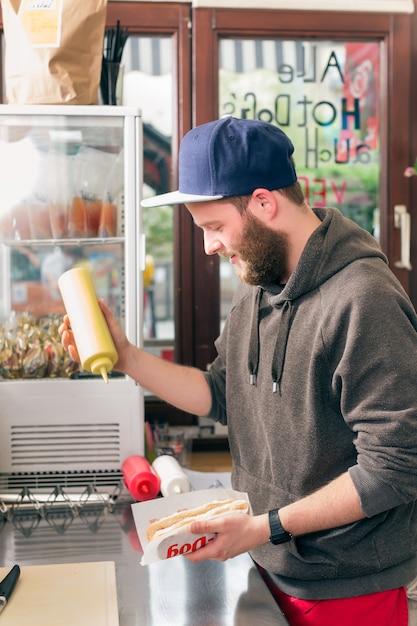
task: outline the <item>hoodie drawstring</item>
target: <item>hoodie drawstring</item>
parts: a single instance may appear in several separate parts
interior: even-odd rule
[[[291,301],[286,300],[282,307],[281,316],[271,365],[272,387],[273,393],[276,393],[280,387],[283,371],[286,351],[291,324],[291,320],[293,312],[293,307]],[[258,288],[255,294],[252,312],[248,358],[249,383],[255,386],[258,372],[260,343],[259,331],[261,304],[263,293],[263,288]]]
[[[248,355],[249,384],[256,385],[256,378],[258,370],[259,360],[259,333],[260,311],[260,305],[263,293],[262,288],[258,288],[255,294],[254,303],[252,309],[252,314]]]
[[[273,380],[272,390],[275,394],[280,387],[283,371],[286,351],[291,324],[291,320],[293,309],[291,302],[287,300],[283,305],[280,323],[274,350],[273,358],[271,368],[272,382]]]

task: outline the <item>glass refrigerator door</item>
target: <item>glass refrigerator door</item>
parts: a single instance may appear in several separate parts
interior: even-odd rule
[[[130,454],[143,454],[143,395],[137,383],[115,372],[110,374],[108,383],[83,371],[63,351],[57,329],[62,320],[64,307],[56,281],[63,272],[73,267],[88,266],[92,271],[98,296],[107,302],[132,342],[141,345],[142,311],[142,273],[145,255],[141,242],[140,197],[142,185],[142,131],[140,113],[135,109],[111,106],[16,106],[0,105],[0,477],[19,476],[23,472],[66,474],[70,471],[96,477],[102,472],[120,474],[121,461]]]

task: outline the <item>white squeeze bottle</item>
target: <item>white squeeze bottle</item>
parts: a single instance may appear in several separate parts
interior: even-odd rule
[[[66,311],[68,315],[82,367],[86,370],[96,375],[100,374],[108,384],[108,374],[118,359],[118,355],[104,316],[99,306],[93,278],[90,270],[84,267],[75,267],[62,274],[58,280],[58,284]]]
[[[163,496],[168,497],[191,491],[191,484],[188,477],[182,469],[179,463],[173,456],[167,455],[162,455],[154,459],[152,466],[153,469],[160,480],[160,489]]]

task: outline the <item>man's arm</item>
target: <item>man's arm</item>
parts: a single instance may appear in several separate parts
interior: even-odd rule
[[[211,392],[203,372],[199,369],[180,365],[167,361],[148,353],[129,342],[125,334],[110,310],[103,301],[99,301],[100,307],[105,317],[118,354],[118,360],[115,365],[114,369],[131,377],[149,391],[170,404],[190,413],[203,416],[209,413],[211,406]],[[64,321],[59,330],[63,346],[74,360],[79,361],[79,356],[71,329],[69,317],[65,316]]]
[[[203,416],[209,413],[211,405],[211,395],[209,387],[203,372],[196,368],[179,365],[162,359],[138,348],[130,344],[127,359],[128,363],[123,372],[138,382],[149,391],[163,400],[180,409],[193,414]],[[119,369],[116,364],[115,369]]]
[[[366,517],[361,507],[357,491],[349,474],[346,472],[325,486],[313,493],[295,502],[280,509],[279,514],[281,523],[286,530],[294,536],[328,529],[357,521]]]
[[[295,536],[314,532],[340,526],[357,521],[366,517],[360,505],[358,494],[347,471],[327,485],[310,495],[279,509],[280,520],[284,529]],[[252,516],[239,514],[232,514],[219,519],[191,523],[191,532],[198,534],[215,533],[217,537],[205,547],[186,555],[188,559],[194,562],[210,559],[223,561],[260,546],[268,541],[270,534],[268,515],[266,511],[263,515]]]

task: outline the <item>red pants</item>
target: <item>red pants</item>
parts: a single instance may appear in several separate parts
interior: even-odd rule
[[[266,573],[261,571],[262,575],[270,590],[285,616],[290,626],[408,626],[408,604],[405,587],[351,598],[323,600],[304,600],[295,598],[284,593],[277,588],[269,578]]]

